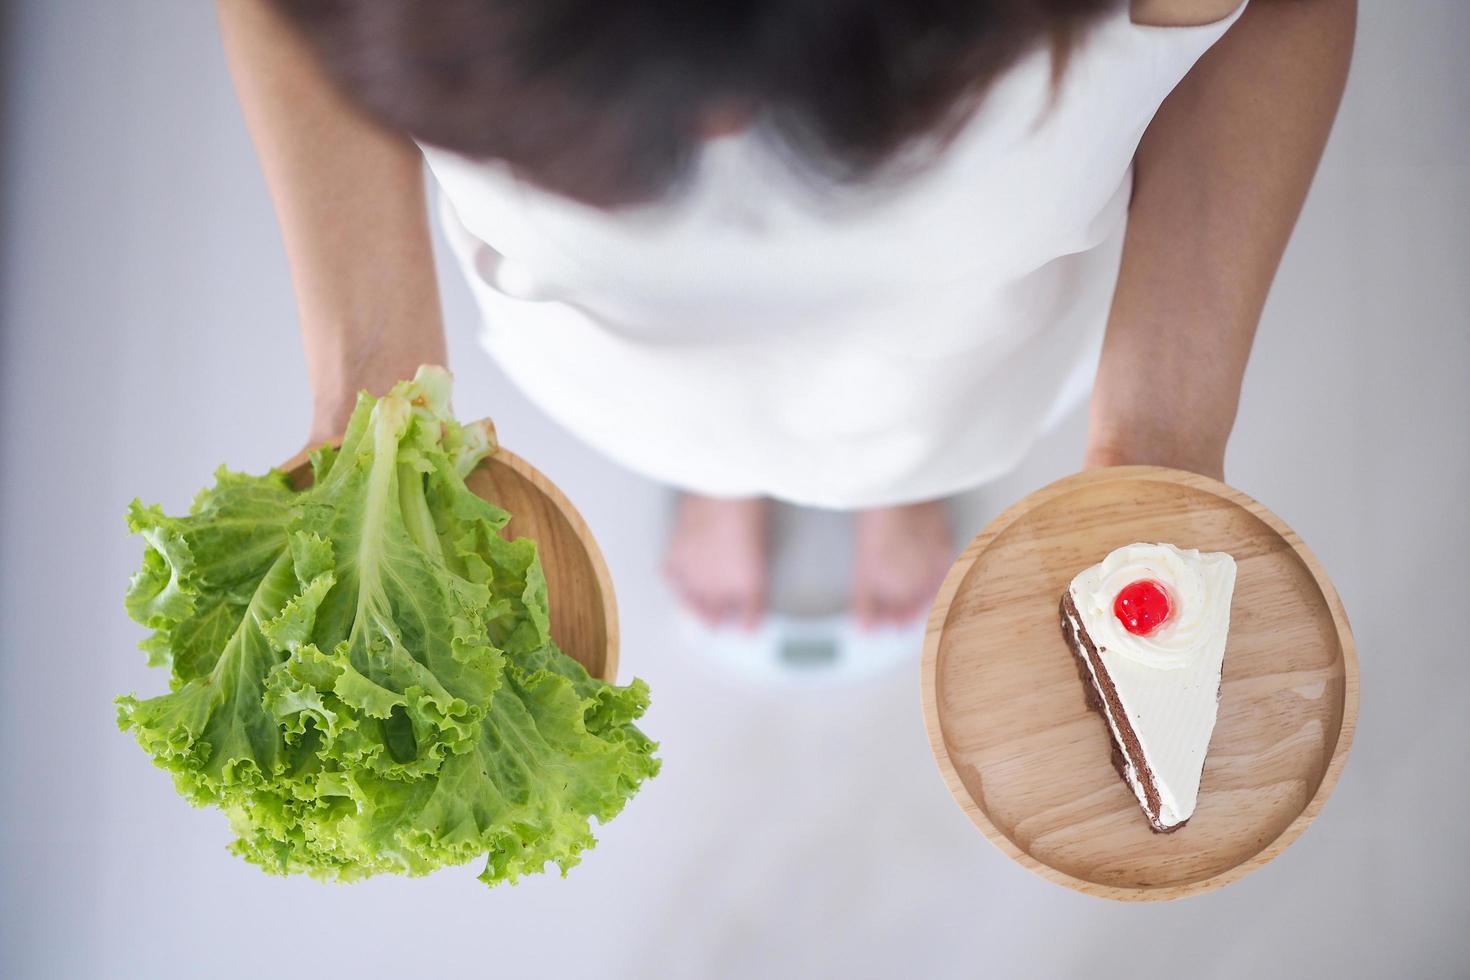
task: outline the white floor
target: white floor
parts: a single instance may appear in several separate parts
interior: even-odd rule
[[[13,5],[4,121],[3,334],[0,361],[0,975],[17,978],[494,975],[643,977],[806,976],[1236,976],[1445,977],[1470,973],[1469,657],[1462,642],[1470,473],[1470,78],[1463,55],[1470,10],[1461,0],[1364,5],[1358,56],[1342,119],[1264,319],[1229,463],[1230,479],[1297,527],[1335,578],[1357,630],[1364,679],[1360,734],[1338,791],[1315,826],[1277,862],[1225,891],[1161,907],[1122,906],[1077,895],[1021,871],[975,833],[939,783],[921,728],[916,667],[860,689],[792,695],[743,686],[680,646],[655,568],[667,501],[664,491],[601,460],[546,421],[475,350],[466,292],[447,278],[460,412],[494,415],[506,444],[534,458],[580,505],[607,552],[623,607],[625,669],[650,679],[656,700],[646,727],[664,743],[665,769],[571,876],[485,891],[468,870],[343,888],[266,877],[226,855],[220,815],[187,808],[112,721],[113,694],[155,688],[120,600],[139,548],[124,536],[123,509],[134,495],[179,509],[219,462],[259,469],[287,457],[305,437],[306,392],[282,252],[218,51],[209,4],[195,0],[34,0]],[[991,511],[1076,466],[1082,430],[1077,417],[983,499]]]

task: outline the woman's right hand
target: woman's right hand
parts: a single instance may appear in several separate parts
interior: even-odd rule
[[[420,367],[427,364],[444,366],[442,347],[436,351],[432,345],[424,345],[420,353],[410,349],[393,361],[364,367],[350,376],[350,380],[339,381],[321,377],[314,371],[311,378],[314,398],[314,407],[308,434],[308,449],[341,437],[356,406],[359,393],[366,391],[374,397],[381,397],[399,382],[413,378]],[[399,339],[423,338],[423,334],[408,333]],[[313,360],[309,355],[308,364],[313,365]],[[442,332],[439,336],[442,345]]]
[[[318,404],[313,414],[305,447],[308,451],[340,437],[345,429],[352,410],[352,402],[334,402],[325,406]]]
[[[342,434],[361,389],[380,396],[425,363],[445,364],[446,353],[428,220],[422,156],[414,141],[365,117],[339,93],[320,68],[313,52],[265,0],[217,0],[222,36],[244,115],[260,158],[283,237],[293,281],[314,404],[308,437],[315,446]]]

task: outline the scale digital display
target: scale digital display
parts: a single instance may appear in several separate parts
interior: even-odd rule
[[[828,666],[836,660],[838,655],[838,645],[834,638],[787,638],[780,647],[780,657],[783,663],[794,667],[808,668]]]

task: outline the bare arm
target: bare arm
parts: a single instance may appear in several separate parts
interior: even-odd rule
[[[1156,462],[1221,477],[1226,443],[1234,422],[1243,374],[1263,304],[1335,117],[1351,54],[1356,10],[1355,0],[1255,0],[1166,100],[1147,131],[1136,156],[1134,191],[1120,274],[1091,405],[1087,466]]]
[[[367,121],[337,93],[319,71],[306,46],[263,0],[217,0],[222,37],[244,115],[259,155],[282,232],[294,285],[315,407],[310,436],[314,442],[339,434],[359,388],[379,394],[424,363],[444,364],[446,357],[438,290],[432,258],[420,153],[411,140]]]

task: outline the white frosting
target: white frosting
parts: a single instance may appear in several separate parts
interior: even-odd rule
[[[1173,670],[1187,668],[1204,642],[1227,631],[1229,616],[1229,598],[1234,578],[1234,561],[1224,553],[1202,555],[1196,550],[1184,551],[1171,545],[1132,544],[1112,551],[1100,564],[1082,573],[1073,582],[1073,598],[1094,642],[1148,667]],[[1142,580],[1151,580],[1162,584],[1169,596],[1169,615],[1158,628],[1146,635],[1131,634],[1114,613],[1114,601],[1125,585]],[[1223,591],[1225,602],[1213,601]]]
[[[1188,819],[1195,809],[1204,760],[1217,716],[1220,676],[1228,629],[1236,566],[1231,555],[1140,543],[1119,548],[1074,578],[1069,589],[1081,623],[1097,649],[1140,746],[1161,798],[1159,821],[1166,828]],[[1169,615],[1158,628],[1144,637],[1129,633],[1113,612],[1114,600],[1123,587],[1137,580],[1153,580],[1163,585],[1170,598]],[[1124,774],[1142,804],[1145,798],[1140,781],[1131,770]],[[1104,712],[1116,736],[1118,727],[1106,705]]]

